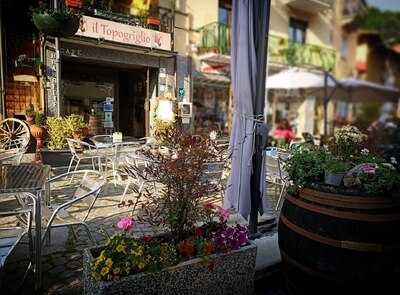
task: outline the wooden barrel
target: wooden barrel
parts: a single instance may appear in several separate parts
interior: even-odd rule
[[[365,197],[333,194],[310,189],[303,189],[296,195],[287,194],[283,205],[279,221],[279,244],[285,273],[289,282],[299,294],[309,293],[310,289],[320,290],[321,287],[334,293],[339,290],[364,290],[362,294],[368,293],[373,290],[382,290],[400,278],[400,200],[391,198]],[[400,289],[400,284],[395,284],[396,289]]]

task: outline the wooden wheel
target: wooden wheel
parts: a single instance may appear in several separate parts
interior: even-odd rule
[[[30,138],[30,132],[28,127],[23,121],[13,118],[8,118],[0,121],[0,149],[6,150],[15,149],[20,149],[18,150],[24,149],[28,146]]]

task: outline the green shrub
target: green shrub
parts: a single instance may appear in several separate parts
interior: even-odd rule
[[[73,134],[77,131],[82,128],[87,127],[87,125],[84,121],[83,117],[78,115],[71,115],[67,117],[49,117],[47,120],[48,129],[49,137],[49,144],[48,146],[50,150],[57,150],[64,149],[68,147],[66,139],[69,138],[73,138]]]
[[[295,190],[308,184],[316,182],[320,182],[323,180],[323,176],[325,164],[327,160],[327,156],[326,151],[317,147],[307,149],[301,149],[300,151],[296,151],[288,160],[285,168],[287,172]]]

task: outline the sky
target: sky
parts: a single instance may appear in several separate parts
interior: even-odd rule
[[[382,10],[395,10],[400,11],[400,0],[367,0],[368,5],[377,7],[381,9]]]

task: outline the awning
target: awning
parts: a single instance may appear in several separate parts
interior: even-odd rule
[[[219,53],[210,52],[197,56],[198,60],[207,62],[212,63],[225,64],[229,65],[230,63],[231,57],[228,55],[219,54]]]
[[[221,87],[221,86],[228,87],[230,83],[231,82],[229,77],[224,75],[218,75],[214,74],[202,73],[197,71],[193,73],[193,79],[195,83],[218,86]]]

